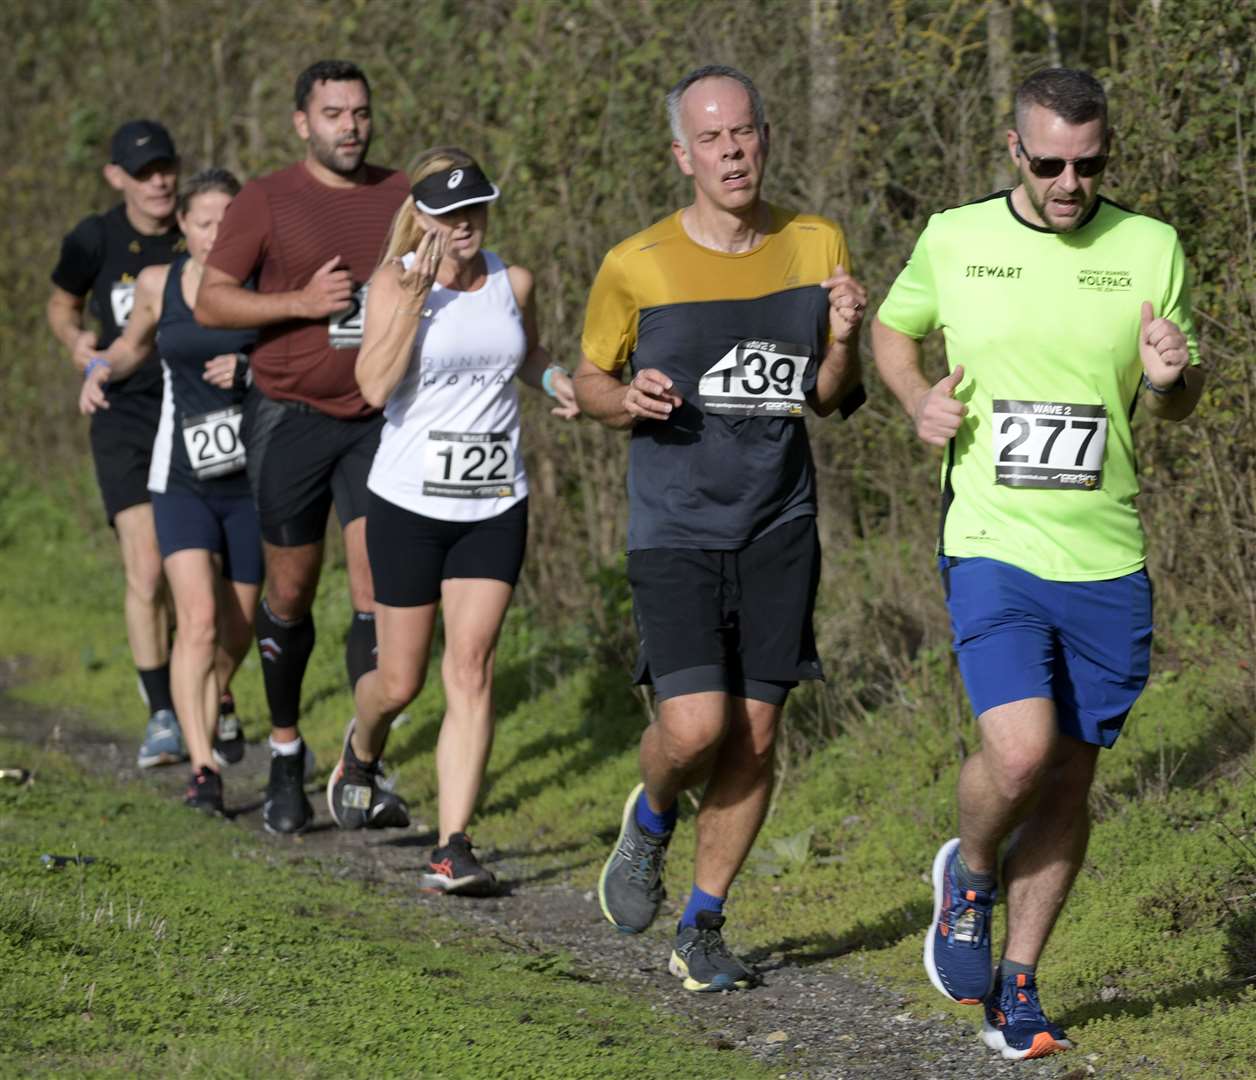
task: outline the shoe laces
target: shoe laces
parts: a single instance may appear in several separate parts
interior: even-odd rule
[[[655,843],[642,839],[630,854],[631,861],[628,873],[629,881],[652,888],[657,883],[661,875],[665,849],[661,842]]]
[[[1027,978],[1020,984],[1016,976],[1009,976],[1004,981],[1000,998],[1000,1006],[1009,1026],[1024,1024],[1046,1027],[1048,1023],[1039,1001],[1036,985],[1032,979]]]

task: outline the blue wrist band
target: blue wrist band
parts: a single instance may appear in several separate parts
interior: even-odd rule
[[[544,372],[542,376],[541,383],[542,388],[547,395],[553,398],[557,398],[557,393],[553,386],[553,377],[555,373],[560,372],[567,375],[566,369],[558,365],[550,365]]]
[[[88,378],[95,369],[102,367],[111,370],[111,366],[107,360],[100,356],[96,356],[91,359],[85,368],[83,374],[84,381]]]

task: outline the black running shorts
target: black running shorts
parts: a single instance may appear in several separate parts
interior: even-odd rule
[[[416,607],[439,601],[442,581],[449,578],[501,580],[513,587],[518,581],[526,547],[528,516],[526,498],[502,513],[484,520],[472,522],[436,520],[404,509],[368,491],[367,546],[376,602],[392,607]]]
[[[263,538],[272,545],[289,547],[313,543],[324,538],[328,514],[333,500],[342,528],[366,513],[366,482],[379,441],[383,420],[379,415],[358,419],[340,419],[323,414],[303,403],[272,400],[254,388],[246,399],[242,433],[247,453],[247,472],[258,510]]]
[[[781,525],[736,551],[661,548],[630,551],[627,566],[640,642],[637,683],[652,683],[658,700],[712,690],[780,705],[799,680],[824,678],[814,639],[812,620],[820,570],[820,552],[814,517],[804,516]]]
[[[90,430],[90,442],[96,474],[108,522],[112,526],[117,515],[125,509],[150,502],[148,474],[161,411],[161,396],[159,389],[154,393],[116,394],[109,400],[110,407],[92,414]]]

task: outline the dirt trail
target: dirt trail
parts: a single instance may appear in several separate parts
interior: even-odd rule
[[[272,837],[262,829],[260,806],[269,758],[264,746],[250,744],[244,762],[225,773],[231,827],[250,829],[273,850],[275,860],[317,862],[327,874],[354,878],[457,920],[504,945],[538,955],[563,951],[575,958],[574,969],[592,981],[627,990],[659,1011],[688,1018],[696,1038],[729,1055],[730,1072],[742,1054],[770,1064],[781,1078],[942,1078],[1011,1077],[1074,1080],[1097,1074],[1082,1051],[1036,1062],[1008,1063],[983,1047],[972,1025],[961,1024],[942,1013],[923,1019],[906,1014],[903,1000],[885,989],[814,964],[801,967],[776,954],[758,961],[764,984],[750,992],[701,996],[685,992],[665,968],[671,941],[664,917],[646,935],[617,935],[603,919],[594,893],[572,883],[570,871],[523,851],[481,853],[509,891],[507,895],[478,901],[420,894],[413,886],[413,871],[432,839],[410,830],[344,833],[330,827],[321,785],[309,785],[318,824],[300,838]],[[142,781],[176,798],[186,782],[184,767],[139,772],[134,765],[135,746],[107,738],[72,716],[38,712],[2,693],[15,677],[16,665],[0,663],[0,731],[9,736],[66,752],[92,772]]]

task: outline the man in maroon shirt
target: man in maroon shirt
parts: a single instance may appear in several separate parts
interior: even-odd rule
[[[353,373],[361,336],[365,286],[383,250],[393,216],[409,193],[405,174],[366,164],[371,132],[370,90],[364,73],[353,63],[328,59],[312,65],[297,78],[293,123],[306,148],[304,160],[247,184],[228,209],[205,269],[194,312],[198,321],[209,327],[259,327],[259,340],[251,359],[253,389],[246,403],[243,430],[250,479],[261,518],[266,564],[266,593],[255,622],[272,725],[272,763],[262,818],[271,832],[296,833],[308,826],[313,811],[303,791],[305,758],[298,728],[301,682],[316,638],[311,610],[320,574],[328,513],[333,501],[343,530],[354,614],[345,647],[350,684],[374,665],[373,591],[365,545],[366,478],[378,444],[382,418],[360,395]],[[402,802],[380,789],[368,818],[376,825],[409,824]]]

